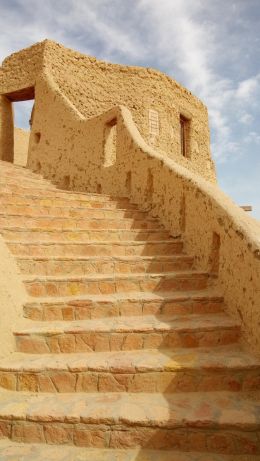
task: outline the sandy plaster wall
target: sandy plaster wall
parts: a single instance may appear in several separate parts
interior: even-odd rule
[[[14,132],[14,164],[20,165],[22,166],[26,166],[27,162],[29,143],[30,131],[27,131],[20,128],[15,127]]]
[[[137,67],[132,67],[106,63],[73,51],[51,41],[47,40],[14,54],[5,60],[0,68],[0,95],[36,85],[37,80],[45,74],[54,81],[64,95],[84,117],[89,118],[102,113],[117,105],[126,105],[131,110],[134,120],[144,139],[166,157],[172,158],[179,163],[211,181],[216,182],[215,167],[210,154],[210,141],[207,109],[197,98],[171,78],[156,70]],[[181,156],[180,134],[180,112],[190,119],[190,159]],[[156,111],[158,118],[158,132],[150,133],[150,110]],[[46,114],[42,113],[43,119]]]
[[[4,60],[0,69],[0,94],[10,93],[30,87],[35,85],[36,78],[43,70],[44,52],[46,44],[46,40],[45,42],[38,43],[28,48],[12,54]]]
[[[10,102],[6,97],[0,95],[0,160],[12,162],[13,160],[14,138],[14,121],[12,104]]]
[[[124,66],[99,61],[94,58],[81,54],[52,42],[46,42],[46,68],[62,92],[86,118],[92,117],[110,109],[111,107],[122,104],[129,108],[142,135],[147,142],[168,157],[173,158],[183,165],[199,173],[209,180],[215,181],[215,168],[210,155],[210,141],[207,108],[189,91],[164,74],[151,68]],[[190,137],[191,141],[190,150],[191,159],[184,158],[181,154],[180,137],[180,112],[190,119]],[[149,134],[149,112],[152,108],[158,113],[159,121],[158,135]]]
[[[184,235],[186,252],[196,256],[196,268],[211,271],[212,267],[212,255],[215,251],[213,241],[216,235],[220,242],[219,255],[219,273],[218,282],[225,298],[227,312],[241,320],[243,338],[252,348],[260,354],[260,337],[259,333],[260,313],[260,225],[237,206],[215,185],[210,183],[172,160],[165,157],[147,145],[134,122],[128,108],[114,108],[101,116],[86,120],[81,115],[50,81],[42,80],[38,85],[39,95],[37,99],[39,106],[35,114],[34,131],[41,136],[31,136],[29,167],[55,182],[60,186],[76,190],[102,192],[122,196],[127,195],[142,208],[150,211],[152,215],[157,216],[173,235]],[[105,133],[110,122],[117,119],[116,157],[113,164],[106,168],[105,149]],[[40,114],[45,114],[44,120]]]

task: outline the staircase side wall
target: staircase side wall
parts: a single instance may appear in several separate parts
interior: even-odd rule
[[[168,159],[147,145],[134,122],[128,109],[122,107],[113,109],[98,117],[86,120],[80,115],[54,85],[50,88],[50,82],[42,80],[37,83],[42,97],[37,98],[40,108],[35,114],[34,129],[38,132],[38,136],[31,136],[32,142],[30,152],[29,167],[36,171],[40,171],[45,177],[52,180],[61,187],[79,191],[100,192],[121,196],[128,196],[143,209],[150,210],[151,214],[157,217],[173,235],[184,234],[186,253],[195,255],[197,269],[214,272],[218,271],[218,281],[224,295],[228,313],[240,319],[244,341],[250,344],[251,349],[260,353],[260,337],[259,333],[260,313],[260,224],[237,206],[219,188],[170,159]],[[105,145],[108,128],[116,125],[116,151],[111,157],[114,161],[107,166]],[[41,113],[45,113],[45,118],[41,117]]]

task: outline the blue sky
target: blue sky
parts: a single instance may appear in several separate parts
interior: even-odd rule
[[[254,209],[253,215],[260,220],[260,36],[260,0],[215,0],[56,0],[0,0],[0,61],[13,52],[47,38],[52,39],[77,50],[112,62],[153,67],[162,70],[188,88],[205,102],[209,109],[211,133],[211,148],[217,167],[219,185],[239,204],[252,204]],[[29,103],[16,103],[16,122],[19,127],[27,125]]]

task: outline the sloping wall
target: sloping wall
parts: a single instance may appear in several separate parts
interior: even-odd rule
[[[171,159],[166,158],[149,146],[142,137],[128,109],[121,107],[114,108],[107,112],[91,119],[85,119],[58,90],[54,83],[48,80],[43,80],[37,84],[42,97],[38,97],[39,108],[35,117],[35,131],[40,130],[37,137],[31,139],[31,152],[29,162],[29,167],[41,173],[61,186],[76,190],[103,192],[114,195],[128,196],[141,207],[150,210],[153,215],[159,217],[161,221],[173,235],[183,234],[188,254],[195,254],[197,268],[217,274],[224,295],[228,312],[241,320],[243,337],[252,349],[260,353],[260,336],[259,332],[260,312],[260,224],[237,206],[215,185],[194,174]],[[113,127],[116,141],[106,145],[109,128]],[[46,113],[44,124],[40,113]],[[106,157],[109,153],[109,144],[111,157],[108,162]]]

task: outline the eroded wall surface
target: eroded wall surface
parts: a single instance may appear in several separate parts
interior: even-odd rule
[[[116,105],[125,105],[131,110],[135,122],[145,140],[167,156],[175,159],[182,164],[198,172],[211,181],[215,179],[215,172],[210,153],[210,145],[207,108],[193,95],[175,81],[162,73],[153,69],[148,68],[122,66],[99,61],[94,58],[86,56],[48,41],[46,46],[48,59],[48,70],[63,93],[86,118],[100,114]],[[180,113],[191,119],[191,159],[186,159],[181,155],[180,136]],[[152,109],[158,113],[158,132],[149,130],[149,113]]]
[[[0,94],[0,160],[12,162],[13,161],[14,141],[14,121],[12,105],[8,99],[4,96]]]
[[[128,107],[132,112],[135,123],[146,141],[167,157],[172,158],[181,164],[211,181],[216,181],[215,168],[210,153],[210,141],[207,109],[201,101],[172,79],[160,72],[149,68],[123,66],[99,61],[94,58],[73,51],[51,41],[47,40],[14,54],[7,58],[0,69],[0,94],[5,94],[33,86],[38,96],[41,92],[37,91],[38,81],[45,75],[53,81],[61,92],[86,119],[100,114],[114,106],[122,104]],[[190,121],[190,138],[189,158],[185,158],[181,153],[180,132],[180,114],[185,115]]]
[[[195,255],[197,268],[218,275],[218,281],[224,296],[228,314],[240,319],[244,341],[256,352],[260,354],[260,337],[259,333],[260,309],[260,224],[237,206],[214,184],[207,181],[170,159],[166,158],[148,145],[142,137],[127,108],[115,108],[99,116],[85,120],[71,105],[48,81],[43,80],[39,85],[41,95],[38,99],[39,108],[35,117],[35,131],[42,129],[41,136],[31,137],[31,154],[29,162],[30,168],[41,173],[52,180],[61,187],[77,190],[101,192],[121,196],[128,196],[143,209],[150,210],[151,214],[159,218],[172,235],[183,235],[187,253]],[[108,135],[109,128],[116,131],[116,150]],[[40,116],[41,111],[47,114],[44,125]],[[51,113],[56,123],[50,123]]]
[[[4,60],[0,69],[0,94],[7,94],[28,88],[34,86],[36,83],[37,76],[42,73],[44,65],[44,53],[46,42],[45,41],[12,54]]]
[[[48,41],[35,46],[31,72],[23,71],[22,76],[16,77],[12,69],[12,59],[19,64],[19,53],[6,61],[0,72],[0,94],[8,88],[7,74],[11,76],[12,88],[16,86],[14,80],[18,77],[19,89],[35,83],[35,110],[29,149],[28,166],[60,186],[69,189],[129,196],[133,201],[159,218],[173,235],[183,234],[187,252],[195,255],[197,268],[218,274],[218,281],[225,297],[227,311],[240,319],[244,340],[256,351],[260,352],[260,225],[241,210],[214,184],[215,178],[214,167],[210,157],[207,112],[202,103],[174,81],[158,72],[149,69],[131,68],[102,63]],[[180,113],[191,119],[192,156],[190,160],[180,156],[179,118]],[[159,115],[159,135],[149,133],[149,126],[156,130],[149,114],[150,109],[154,110],[152,119],[156,121],[156,111]],[[117,107],[120,102],[129,107]],[[24,50],[27,59],[29,51]]]

